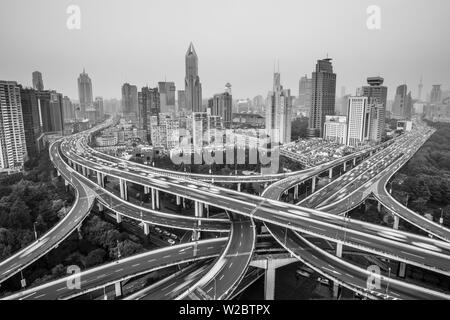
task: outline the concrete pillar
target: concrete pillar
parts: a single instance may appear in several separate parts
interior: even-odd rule
[[[151,196],[152,210],[156,210],[156,204],[155,193],[155,189],[151,188]]]
[[[186,208],[186,202],[185,198],[182,198],[182,208]]]
[[[297,184],[294,188],[294,200],[298,200],[299,196],[299,187]]]
[[[267,267],[265,271],[265,278],[264,295],[264,299],[267,300],[274,300],[275,286],[275,275],[276,269],[271,260],[267,260]]]
[[[87,176],[87,172],[86,167],[83,166],[81,167],[83,176]]]
[[[314,193],[315,191],[316,185],[316,181],[317,177],[315,176],[313,176],[312,179],[312,186],[311,193]]]
[[[207,204],[205,204],[204,207],[206,211],[206,217],[209,218],[209,205]]]
[[[125,180],[120,179],[119,183],[120,187],[120,195],[122,199],[127,200],[128,200],[127,188],[127,184]]]
[[[356,166],[356,158],[354,158],[353,161],[353,166]]]
[[[333,175],[333,168],[330,168],[329,171],[329,179],[332,179]]]
[[[69,186],[69,182],[66,180],[64,180],[65,185],[66,187]]]
[[[345,173],[347,168],[347,164],[345,161],[343,164],[343,170]]]
[[[241,192],[241,183],[238,183],[237,186],[237,191],[240,192]]]
[[[149,233],[149,224],[148,224],[144,222],[143,223],[144,233],[145,235],[149,235],[150,231]]]
[[[156,190],[155,188],[156,207],[156,209],[159,210],[160,208],[160,203],[159,190]]]
[[[102,187],[104,188],[105,187],[104,182],[104,178],[102,173],[98,171],[97,174],[97,184]]]
[[[119,225],[122,221],[122,216],[118,213],[116,213],[116,221]]]
[[[343,244],[341,243],[337,243],[336,248],[336,256],[340,258],[342,258]]]
[[[406,264],[404,262],[400,262],[399,264],[398,275],[400,277],[405,278],[406,272]]]
[[[144,194],[149,194],[150,192],[150,187],[146,186],[144,186]]]
[[[104,211],[104,207],[103,204],[102,204],[98,202],[97,204],[99,212],[103,212]]]
[[[377,208],[378,212],[381,212],[382,207],[381,202],[378,202]]]
[[[396,230],[398,230],[399,226],[399,217],[395,215],[394,216],[394,221],[393,228]]]
[[[115,282],[115,294],[117,298],[122,296],[122,286],[121,282],[117,282],[116,284]]]
[[[176,198],[176,203],[178,206],[181,205],[181,197],[177,195]]]

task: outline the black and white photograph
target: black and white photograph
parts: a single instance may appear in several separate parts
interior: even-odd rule
[[[93,300],[139,300],[174,319],[226,318],[237,315],[267,319],[308,304],[340,306],[339,299],[363,306],[371,300],[429,300],[450,300],[450,289],[450,1],[444,0],[1,0],[0,8],[0,310],[12,300],[53,300],[52,307],[63,302],[101,304]],[[45,311],[44,306],[35,305],[34,310]]]

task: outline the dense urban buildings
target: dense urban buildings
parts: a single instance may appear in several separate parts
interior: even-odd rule
[[[183,90],[178,90],[177,93],[177,111],[180,112],[185,112],[186,110],[186,100],[185,91]]]
[[[39,91],[43,91],[44,89],[43,79],[42,76],[41,72],[37,71],[36,71],[32,73],[32,84],[34,89]]]
[[[138,95],[137,86],[129,84],[130,83],[125,83],[122,87],[122,110],[121,110],[124,116],[129,117],[136,118],[138,114]]]
[[[72,120],[76,119],[75,108],[74,104],[71,101],[69,97],[65,96],[64,95],[63,102],[63,113],[64,119],[65,121]]]
[[[232,124],[232,96],[228,91],[223,93],[214,95],[214,98],[209,99],[208,106],[210,110],[211,115],[218,116],[222,119],[223,123],[226,128],[230,128]]]
[[[270,91],[268,95],[266,110],[266,128],[267,132],[272,138],[272,142],[278,142],[283,144],[291,142],[291,132],[292,110],[292,99],[289,89],[282,89],[280,72],[275,72],[273,80],[273,91]]]
[[[302,77],[301,78],[299,82],[299,90],[298,103],[302,106],[309,109],[311,108],[312,88],[312,79],[306,75]]]
[[[198,74],[198,58],[192,43],[190,43],[189,47],[186,53],[185,58],[186,73],[185,80],[185,93],[186,109],[191,112],[203,112],[202,99],[202,88]]]
[[[62,135],[64,130],[63,105],[63,95],[53,90],[47,90],[45,91],[37,91],[36,93],[38,100],[38,106],[40,115],[42,130],[43,133],[58,133]]]
[[[430,95],[430,103],[437,103],[441,102],[442,96],[442,94],[441,85],[433,85]]]
[[[92,82],[89,76],[85,71],[83,68],[83,72],[79,75],[78,82],[79,103],[80,103],[79,117],[81,118],[85,118],[86,114],[86,109],[92,106],[93,104],[93,97]]]
[[[315,71],[312,74],[312,93],[310,115],[308,133],[309,137],[323,137],[323,128],[326,115],[335,115],[335,102],[336,80],[336,75],[333,71],[332,63],[330,58],[325,58],[327,59],[318,60]]]
[[[158,121],[158,117],[161,111],[160,102],[160,96],[158,88],[143,87],[139,94],[139,121],[140,125],[146,134],[147,140],[151,140],[151,134],[152,126],[155,120],[157,125]]]
[[[160,97],[161,112],[175,112],[175,101],[176,87],[174,83],[175,82],[158,82]]]
[[[38,141],[42,133],[38,102],[38,96],[35,89],[25,88],[21,88],[20,91],[21,102],[23,121],[24,130],[26,145],[27,154],[29,157],[33,157],[37,156],[40,149],[40,145]]]
[[[26,144],[21,102],[20,87],[17,82],[11,81],[0,81],[0,169],[4,169],[13,170],[22,169],[25,159],[27,155],[26,150]]]

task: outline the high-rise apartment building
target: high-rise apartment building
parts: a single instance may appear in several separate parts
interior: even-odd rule
[[[406,120],[411,120],[412,110],[412,103],[411,92],[407,93],[407,86],[408,85],[404,84],[397,87],[395,99],[392,108],[391,114],[391,118],[395,119]]]
[[[292,99],[289,89],[283,89],[281,83],[280,72],[274,73],[273,91],[270,91],[268,95],[268,104],[266,107],[266,132],[270,135],[273,142],[277,142],[285,144],[291,142],[291,131],[292,109]]]
[[[185,83],[185,93],[186,107],[188,111],[193,112],[203,112],[202,99],[202,89],[199,76],[198,75],[198,58],[192,43],[191,42],[185,57],[186,70]]]
[[[369,104],[373,106],[371,112],[372,114],[371,119],[372,123],[371,128],[371,140],[379,142],[385,135],[385,120],[386,116],[387,94],[388,88],[382,85],[385,80],[381,77],[369,77],[367,80],[369,86],[362,86],[362,94],[369,98]]]
[[[158,116],[161,111],[160,104],[160,96],[157,88],[153,88],[143,87],[139,95],[139,122],[142,128],[146,134],[148,140],[151,140],[151,132],[153,124],[152,119],[156,119],[156,126],[158,123]]]
[[[362,144],[370,138],[370,115],[369,98],[364,96],[354,96],[349,98],[347,124],[348,128],[347,135],[347,140],[346,144],[350,146],[358,146]]]
[[[32,81],[33,87],[35,90],[42,91],[44,90],[44,87],[43,80],[41,72],[37,71],[36,71],[32,73]]]
[[[86,117],[86,109],[91,107],[93,104],[93,99],[92,82],[90,78],[83,68],[83,73],[81,73],[78,79],[78,86],[79,100],[80,106],[79,115],[82,119]]]
[[[186,100],[185,91],[183,90],[178,90],[177,93],[177,111],[180,112],[186,111]]]
[[[94,105],[96,113],[96,117],[97,121],[102,121],[104,118],[104,105],[103,98],[101,97],[96,97],[95,100]]]
[[[336,75],[333,71],[332,63],[330,58],[325,58],[327,59],[318,60],[315,71],[312,74],[312,93],[310,114],[308,132],[308,136],[313,137],[323,137],[323,128],[325,120],[325,116],[335,114],[335,102],[336,80]]]
[[[63,113],[64,119],[65,121],[72,120],[76,119],[74,106],[69,97],[65,96],[63,98]]]
[[[0,169],[22,169],[27,154],[26,149],[26,143],[22,111],[20,90],[20,86],[15,81],[0,81]]]
[[[129,84],[130,83],[125,83],[122,87],[122,113],[126,116],[133,116],[137,117],[138,115],[138,95],[137,86]]]
[[[347,116],[326,116],[324,126],[324,134],[323,138],[326,140],[335,142],[341,144],[347,144]]]
[[[440,103],[442,99],[442,94],[441,85],[433,85],[430,95],[430,103]]]
[[[311,108],[312,86],[312,79],[306,75],[300,79],[299,84],[299,92],[298,103],[303,107],[307,108]]]
[[[25,88],[21,88],[20,91],[22,111],[24,131],[26,143],[26,147],[27,153],[29,157],[33,157],[37,156],[40,149],[38,139],[42,133],[40,124],[40,120],[38,102],[38,98],[35,89]]]
[[[175,110],[175,101],[176,87],[174,83],[175,82],[158,82],[159,92],[160,94],[161,112],[174,112]]]
[[[232,122],[232,95],[227,92],[222,93],[214,95],[214,97],[209,100],[209,104],[210,112],[212,116],[219,116],[222,122],[226,128],[231,128]]]
[[[63,99],[62,94],[52,90],[45,91],[37,91],[36,93],[38,100],[38,107],[40,118],[41,124],[41,128],[43,133],[52,132],[63,134],[64,128],[64,122]]]

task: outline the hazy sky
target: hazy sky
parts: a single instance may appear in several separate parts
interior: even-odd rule
[[[450,89],[450,51],[448,14],[450,10],[450,1],[444,0],[243,0],[3,0],[0,15],[0,80],[16,80],[25,85],[31,85],[31,73],[35,70],[42,71],[45,87],[57,90],[74,99],[78,99],[76,79],[84,67],[92,79],[94,95],[120,98],[122,84],[127,81],[140,87],[146,85],[155,86],[162,80],[175,81],[177,89],[184,89],[184,55],[191,40],[194,44],[199,60],[199,73],[203,88],[203,98],[223,91],[225,83],[231,82],[234,98],[252,98],[259,93],[265,96],[271,88],[274,60],[279,58],[282,85],[298,95],[298,79],[305,74],[311,75],[317,59],[331,56],[337,76],[337,96],[344,84],[348,93],[354,93],[356,87],[365,84],[367,76],[382,75],[392,98],[397,84],[406,83],[416,97],[420,75],[424,77],[424,95],[430,91],[432,84],[442,84],[445,89]],[[378,5],[381,9],[381,30],[368,30],[366,26],[367,15],[366,10],[369,5]],[[66,9],[73,3],[81,8],[81,30],[68,30]]]

